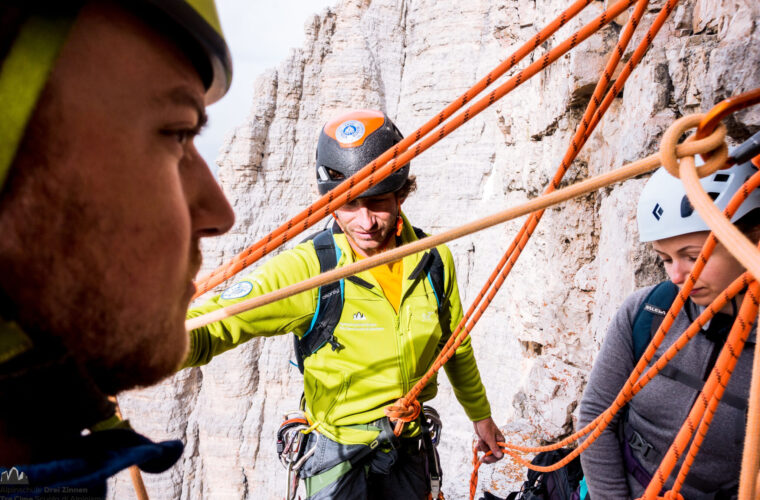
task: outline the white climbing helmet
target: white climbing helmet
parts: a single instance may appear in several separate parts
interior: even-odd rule
[[[710,229],[692,206],[681,181],[668,173],[664,168],[659,168],[646,184],[639,198],[637,216],[640,242],[648,242],[700,231],[709,231]],[[719,170],[707,177],[700,179],[702,186],[719,209],[723,210],[733,196],[747,179],[758,171],[749,161],[724,170]],[[735,222],[755,208],[760,207],[760,190],[755,189],[739,208],[731,219]],[[697,166],[704,163],[697,156],[696,161]]]

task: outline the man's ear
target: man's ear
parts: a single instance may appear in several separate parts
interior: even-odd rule
[[[401,205],[404,203],[408,195],[408,193],[402,195],[398,191],[394,193],[396,198],[397,203],[400,210]]]
[[[337,223],[341,230],[341,231],[345,233],[345,228],[338,217],[336,213],[337,212],[331,212],[331,215],[336,223]]]

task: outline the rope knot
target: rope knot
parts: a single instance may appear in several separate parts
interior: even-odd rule
[[[385,408],[384,412],[391,422],[395,422],[394,435],[400,436],[405,424],[414,420],[421,414],[421,404],[415,399],[409,401],[406,397],[402,397],[393,404]]]
[[[668,172],[676,178],[680,178],[679,165],[679,157],[688,156],[693,156],[693,148],[701,149],[708,146],[711,153],[702,155],[706,160],[705,164],[696,169],[699,177],[705,177],[724,167],[728,156],[728,149],[725,142],[726,128],[722,123],[718,125],[713,133],[703,139],[697,139],[693,136],[689,137],[684,143],[679,145],[678,141],[683,134],[690,129],[698,126],[705,115],[701,114],[694,114],[685,116],[675,121],[666,131],[661,139],[660,152],[661,163]],[[690,151],[685,151],[691,147]]]

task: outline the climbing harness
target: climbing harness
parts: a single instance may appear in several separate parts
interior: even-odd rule
[[[423,409],[423,415],[419,418],[421,433],[416,437],[401,442],[394,434],[386,417],[374,423],[382,429],[378,436],[362,451],[351,458],[351,464],[356,465],[373,452],[386,446],[392,449],[398,449],[402,446],[423,452],[427,462],[427,469],[432,499],[444,498],[441,492],[442,470],[436,449],[440,440],[442,425],[439,413],[432,407],[425,405]],[[276,449],[279,460],[287,472],[287,500],[293,500],[296,494],[301,470],[306,462],[316,451],[318,442],[322,437],[320,433],[314,430],[303,411],[299,410],[286,413],[276,435]],[[308,434],[316,434],[314,444],[307,450]]]

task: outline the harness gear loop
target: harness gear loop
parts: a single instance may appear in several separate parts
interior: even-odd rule
[[[307,433],[301,432],[309,427],[309,422],[301,412],[294,412],[300,415],[294,418],[288,418],[289,415],[285,415],[285,419],[277,431],[277,454],[282,464],[286,467],[298,461],[304,452],[302,445]]]
[[[277,453],[280,461],[287,471],[287,489],[286,500],[294,500],[296,493],[300,470],[308,459],[315,453],[321,435],[317,433],[314,445],[306,452],[305,447],[308,433],[318,424],[311,425],[302,411],[295,411],[284,415],[284,420],[277,432]],[[291,418],[291,414],[296,416]]]
[[[423,409],[423,414],[420,419],[421,432],[420,439],[420,445],[427,459],[427,468],[430,485],[430,498],[435,499],[442,498],[442,470],[439,458],[436,452],[436,447],[437,441],[433,441],[433,432],[440,437],[441,423],[437,411],[431,407],[425,406]],[[437,425],[437,430],[432,428]]]

